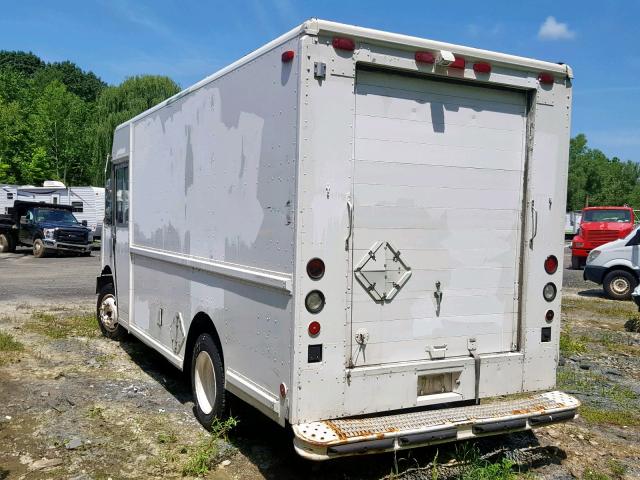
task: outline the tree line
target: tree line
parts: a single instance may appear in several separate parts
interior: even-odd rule
[[[86,72],[70,61],[47,63],[32,53],[16,51],[0,51],[0,183],[41,185],[44,180],[60,180],[69,185],[102,185],[106,157],[111,151],[113,132],[116,126],[178,92],[180,87],[168,77],[147,75],[131,77],[116,86],[108,85],[92,72]],[[590,148],[584,135],[580,134],[571,139],[569,165],[567,210],[578,210],[586,206],[627,204],[640,207],[640,166],[632,161],[623,161],[616,157],[609,158],[599,150]]]
[[[128,78],[118,86],[109,86],[92,72],[86,72],[70,61],[47,63],[32,53],[0,50],[0,183],[41,185],[44,180],[61,180],[67,185],[102,185],[106,157],[111,151],[112,136],[116,126],[178,92],[180,87],[168,77],[147,75]]]

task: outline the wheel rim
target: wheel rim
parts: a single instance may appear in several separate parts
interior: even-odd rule
[[[201,410],[208,415],[213,411],[213,405],[215,404],[216,392],[216,382],[215,373],[212,360],[209,354],[205,351],[201,351],[196,358],[194,381],[196,394],[196,400]]]
[[[626,279],[621,277],[616,277],[611,283],[611,288],[614,293],[618,295],[625,295],[630,289],[630,284]]]
[[[8,250],[8,243],[6,238],[4,235],[0,235],[0,252],[4,252]]]
[[[100,305],[99,313],[99,317],[100,321],[104,327],[108,330],[112,332],[116,330],[117,324],[117,308],[114,295],[108,294],[104,296]]]
[[[36,255],[38,255],[40,254],[42,249],[42,245],[41,242],[37,241],[34,244],[34,248]]]

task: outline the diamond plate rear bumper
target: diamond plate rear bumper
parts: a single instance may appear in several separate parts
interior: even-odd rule
[[[519,399],[489,404],[386,415],[328,420],[293,425],[295,450],[300,455],[311,460],[324,460],[336,457],[397,450],[528,429],[575,418],[580,402],[575,398],[562,392],[555,391]]]

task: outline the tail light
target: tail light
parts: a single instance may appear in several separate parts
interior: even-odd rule
[[[554,311],[552,310],[548,310],[545,315],[546,321],[548,322],[552,322],[554,318]]]
[[[310,335],[314,337],[318,335],[320,333],[321,327],[320,323],[316,321],[312,321],[308,326],[308,330],[309,334]]]
[[[555,298],[557,293],[557,289],[554,283],[550,282],[544,286],[543,291],[543,296],[546,301],[549,302],[553,301]]]
[[[312,258],[307,264],[306,270],[309,277],[314,280],[318,280],[322,278],[325,272],[325,265],[323,261],[319,258]]]
[[[317,290],[313,290],[307,294],[305,300],[305,304],[306,308],[310,313],[315,314],[319,313],[324,307],[325,303],[325,299],[324,295],[321,291]]]
[[[556,256],[552,255],[551,255],[546,258],[546,259],[544,263],[544,268],[547,274],[553,274],[557,271],[558,265],[558,260]]]

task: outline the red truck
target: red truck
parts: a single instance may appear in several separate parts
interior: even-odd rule
[[[622,238],[629,234],[634,227],[635,223],[635,218],[633,208],[626,206],[620,207],[588,207],[583,210],[579,231],[574,237],[572,241],[572,269],[580,269],[586,262],[587,257],[590,251],[599,246],[617,239]]]

